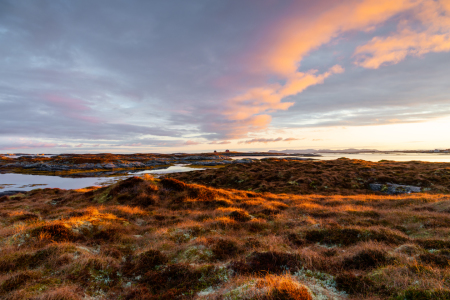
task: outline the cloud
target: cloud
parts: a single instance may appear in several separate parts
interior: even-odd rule
[[[363,67],[377,69],[382,65],[395,64],[405,59],[408,55],[415,56],[422,56],[427,53],[432,52],[445,52],[450,51],[450,9],[448,0],[441,0],[439,1],[420,1],[420,5],[414,8],[414,15],[409,19],[405,19],[399,23],[397,31],[387,37],[375,37],[370,41],[364,45],[358,46],[354,54],[357,60],[356,64]]]
[[[272,138],[274,139],[266,138],[257,138],[249,140],[243,141],[238,142],[238,144],[247,144],[258,143],[262,143],[266,144],[267,143],[278,142],[282,141],[285,142],[289,142],[297,140],[300,140],[296,138],[286,138],[284,139],[280,137],[277,138]]]
[[[301,140],[303,139],[293,138],[286,138],[282,141],[286,141],[290,142],[291,141]]]
[[[219,141],[221,142],[216,141],[213,141],[208,143],[209,144],[220,144],[218,145],[223,144],[229,144],[232,142],[230,141]]]
[[[73,146],[83,144],[78,150],[94,148],[99,151],[109,146],[122,150],[135,147],[141,150],[152,148],[195,147],[189,140],[226,141],[233,139],[250,139],[251,133],[283,128],[320,126],[381,124],[396,119],[405,123],[422,121],[449,114],[447,107],[450,60],[448,54],[450,4],[445,0],[372,0],[262,1],[209,1],[139,2],[79,0],[68,5],[58,0],[22,3],[11,0],[4,0],[0,15],[0,41],[9,45],[0,49],[0,89],[0,145],[22,146],[8,141],[21,137],[41,143]]]
[[[195,141],[189,140],[187,140],[187,141],[183,143],[183,145],[190,146],[194,145],[198,145],[202,143],[200,143]]]
[[[254,54],[256,57],[263,58],[256,61],[257,65],[255,68],[283,81],[285,83],[271,83],[249,89],[245,92],[228,100],[229,110],[225,112],[228,119],[238,122],[242,125],[235,128],[231,127],[227,136],[231,138],[237,138],[245,136],[248,132],[262,130],[267,128],[271,120],[270,116],[266,114],[280,110],[288,110],[295,102],[281,102],[284,98],[301,93],[308,87],[323,83],[326,78],[333,74],[339,74],[344,72],[344,68],[339,65],[335,65],[322,74],[316,75],[318,71],[314,69],[304,72],[299,72],[299,67],[303,59],[314,50],[330,41],[338,35],[351,30],[369,31],[379,24],[402,12],[416,7],[420,1],[412,0],[401,0],[397,1],[385,0],[365,0],[363,1],[347,1],[340,4],[331,4],[331,8],[319,14],[316,18],[310,19],[298,18],[298,16],[282,20],[272,33],[273,43],[261,46],[262,52]],[[264,122],[260,122],[258,127],[252,127],[254,118],[265,116]],[[362,48],[356,51],[367,51]]]
[[[49,148],[54,148],[58,146],[57,144],[53,143],[46,143],[31,141],[22,141],[18,143],[12,143],[8,145],[0,146],[0,150],[9,150],[28,149]]]

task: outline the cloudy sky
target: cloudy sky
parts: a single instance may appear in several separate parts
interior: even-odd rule
[[[409,149],[450,148],[450,1],[446,0],[228,0],[163,0],[159,1],[83,0],[0,0],[0,153],[15,152],[42,153],[95,152],[190,152],[231,149],[242,150],[345,148]]]

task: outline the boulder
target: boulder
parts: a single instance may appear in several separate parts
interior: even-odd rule
[[[409,185],[403,185],[387,183],[388,184],[384,184],[372,183],[374,184],[369,184],[370,189],[373,191],[382,192],[388,194],[402,194],[415,192],[416,193],[421,192],[421,187]]]

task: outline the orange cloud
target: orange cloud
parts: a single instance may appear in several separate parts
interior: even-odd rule
[[[229,144],[232,142],[230,141],[222,141],[220,142],[214,141],[207,144]]]
[[[274,37],[270,47],[267,51],[266,55],[262,55],[263,60],[268,63],[264,66],[270,71],[285,76],[289,76],[295,73],[300,64],[301,60],[313,50],[328,42],[342,32],[353,30],[367,30],[372,29],[376,25],[387,20],[400,12],[416,7],[418,0],[350,0],[336,4],[330,2],[330,8],[326,10],[316,18],[312,20],[305,20],[295,16],[291,19],[283,20],[279,25],[274,27]]]
[[[202,143],[200,143],[195,141],[189,140],[183,143],[185,144],[182,144],[188,146],[193,145],[198,145]]]
[[[281,102],[283,98],[300,93],[308,87],[316,84],[323,83],[324,79],[335,73],[341,73],[345,71],[341,66],[335,65],[323,74],[315,75],[316,70],[312,70],[307,73],[297,72],[288,79],[285,85],[275,84],[265,87],[249,89],[247,92],[229,100],[228,104],[229,108],[225,113],[228,119],[239,122],[242,126],[235,126],[229,135],[233,138],[241,137],[246,135],[248,131],[255,131],[267,128],[271,121],[271,116],[263,113],[272,112],[278,110],[286,110],[294,104],[293,102]]]
[[[287,110],[295,103],[291,102],[282,102],[283,98],[301,93],[308,87],[323,83],[326,78],[332,75],[344,72],[342,66],[336,65],[321,74],[317,74],[317,70],[312,69],[305,72],[299,72],[298,69],[304,57],[314,50],[330,41],[341,33],[353,30],[368,31],[373,30],[375,26],[402,12],[418,7],[420,3],[434,0],[349,0],[344,2],[330,1],[328,8],[323,10],[316,18],[305,19],[294,15],[273,26],[273,31],[268,33],[266,44],[261,46],[258,53],[254,53],[255,59],[252,66],[255,72],[267,74],[271,78],[277,78],[279,83],[272,83],[262,86],[250,88],[245,92],[228,100],[228,108],[225,112],[226,119],[239,123],[230,127],[228,138],[237,138],[246,136],[248,132],[265,129],[269,126],[271,119],[269,113],[279,110]]]
[[[419,56],[431,52],[439,52],[450,51],[450,5],[448,0],[432,1],[422,1],[414,10],[414,18],[410,20],[406,19],[399,24],[397,32],[387,37],[375,37],[368,43],[357,48],[355,54],[357,59],[356,64],[363,67],[376,69],[385,64],[395,64],[405,59],[408,55]],[[418,21],[422,26],[417,26]]]
[[[276,142],[285,141],[283,142],[289,141],[287,142],[298,140],[300,139],[292,138],[286,138],[284,139],[280,137],[277,138],[271,139],[261,138],[257,138],[249,140],[243,141],[238,142],[238,144],[244,144],[261,143],[265,143]]]

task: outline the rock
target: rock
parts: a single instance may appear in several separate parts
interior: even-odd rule
[[[421,192],[421,187],[408,185],[401,185],[388,183],[386,184],[382,184],[372,183],[374,184],[369,184],[369,186],[372,191],[376,191],[381,192],[388,194],[401,194],[414,192],[418,193]]]
[[[251,163],[255,161],[259,161],[259,159],[245,158],[244,159],[240,159],[234,160],[232,162],[233,164],[244,163],[244,164],[247,163]]]
[[[104,163],[103,168],[107,169],[111,169],[116,168],[116,165],[115,165],[111,163],[107,163],[109,164],[105,164]]]

